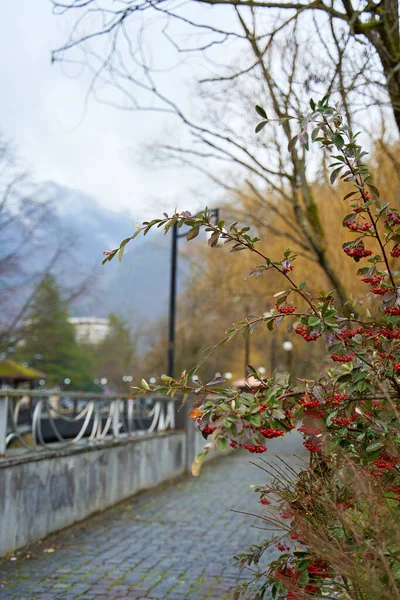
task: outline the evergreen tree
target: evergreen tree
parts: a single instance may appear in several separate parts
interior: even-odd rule
[[[115,391],[129,391],[131,383],[122,380],[126,376],[133,376],[135,364],[137,358],[135,345],[132,338],[131,333],[126,323],[117,315],[112,312],[109,316],[110,331],[106,338],[97,346],[96,354],[97,362],[97,370],[99,378],[107,378],[108,386]]]
[[[93,388],[93,372],[94,366],[92,353],[84,346],[80,346],[75,339],[74,328],[68,320],[69,315],[67,307],[63,301],[58,283],[53,275],[47,274],[44,279],[30,309],[24,333],[24,341],[17,353],[18,359],[27,361],[29,365],[33,366],[45,372],[47,385],[64,385],[65,378],[70,380],[69,389],[76,389],[83,390]]]

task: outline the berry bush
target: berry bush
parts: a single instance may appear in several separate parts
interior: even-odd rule
[[[143,380],[138,392],[158,391],[169,396],[195,394],[196,404],[191,414],[207,442],[203,452],[195,458],[192,470],[197,475],[206,454],[213,448],[243,448],[251,453],[263,455],[261,465],[268,474],[268,485],[256,488],[264,513],[260,517],[273,534],[237,557],[238,563],[251,569],[253,581],[244,583],[237,591],[236,596],[260,600],[268,597],[291,600],[325,597],[361,600],[390,600],[400,598],[400,538],[397,525],[400,514],[400,416],[398,408],[400,399],[400,292],[396,262],[400,255],[400,214],[386,203],[372,183],[364,151],[358,143],[358,134],[351,131],[344,121],[339,108],[326,97],[317,103],[310,101],[310,113],[298,120],[298,133],[290,144],[319,144],[331,157],[330,180],[333,185],[339,177],[350,186],[343,200],[350,206],[342,224],[350,236],[341,250],[355,263],[355,273],[365,285],[365,292],[375,298],[375,310],[362,312],[356,305],[336,306],[334,293],[309,290],[305,281],[295,281],[297,255],[289,247],[281,257],[271,257],[261,249],[260,240],[238,224],[212,223],[210,210],[194,215],[187,211],[145,223],[116,249],[106,253],[105,262],[117,255],[121,258],[127,243],[142,232],[146,234],[153,226],[167,231],[175,224],[188,227],[187,240],[195,239],[202,228],[210,234],[209,245],[214,248],[221,240],[234,252],[246,250],[257,256],[257,263],[246,278],[259,277],[272,269],[281,275],[285,288],[276,295],[275,308],[261,316],[251,316],[229,328],[219,344],[206,350],[201,362],[177,380],[165,377],[154,386]],[[264,377],[249,365],[249,372],[259,384],[257,388],[243,391],[223,385],[221,378],[205,383],[191,379],[208,355],[240,333],[248,337],[261,325],[273,332],[283,321],[293,334],[301,336],[308,345],[322,338],[326,345],[330,362],[317,379],[291,381],[289,374]],[[295,429],[302,435],[309,459],[298,473],[286,464],[272,464],[267,460],[269,439],[286,435]],[[268,564],[262,560],[271,544],[280,552],[279,558]],[[262,120],[256,131],[261,131],[270,119],[259,105],[256,109]]]

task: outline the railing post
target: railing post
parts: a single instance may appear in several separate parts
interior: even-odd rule
[[[185,433],[185,470],[190,472],[191,463],[193,459],[195,430],[193,421],[189,418],[189,414],[192,408],[193,401],[190,397],[183,406],[180,402],[175,402],[174,410],[175,414],[175,428],[178,430],[183,430]]]
[[[180,404],[180,403],[173,400],[170,400],[167,405],[167,409],[169,426],[170,429],[173,430],[175,429],[175,416],[176,404]]]
[[[0,456],[4,456],[6,451],[7,426],[8,418],[8,396],[7,395],[3,396],[0,396]]]
[[[114,398],[111,402],[112,402],[112,404],[110,408],[113,412],[112,413],[112,434],[114,438],[116,438],[120,437],[120,401],[118,398]]]

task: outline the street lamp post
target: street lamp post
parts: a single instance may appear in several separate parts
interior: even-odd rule
[[[292,367],[293,350],[293,346],[292,342],[288,341],[284,341],[283,344],[283,348],[286,354],[286,367],[289,374],[291,373]]]
[[[245,351],[244,372],[244,379],[246,380],[248,376],[248,366],[250,363],[250,333],[248,333],[245,338]]]
[[[178,234],[178,226],[176,222],[172,229],[171,263],[170,295],[169,302],[169,316],[168,339],[168,366],[167,373],[169,377],[174,377],[175,359],[175,339],[176,317],[176,301],[177,279],[177,259],[178,239],[186,236],[186,233]],[[211,210],[211,217],[217,224],[219,219],[219,209],[217,208]]]
[[[248,331],[246,337],[245,335],[244,344],[244,380],[246,381],[247,378],[249,374],[248,373],[248,366],[250,363],[250,354],[251,350],[250,343],[251,345],[250,336],[250,331]],[[246,311],[246,315],[250,315],[250,306],[246,305],[245,309]]]

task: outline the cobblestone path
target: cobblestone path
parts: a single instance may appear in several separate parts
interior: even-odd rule
[[[204,468],[199,478],[187,477],[160,488],[142,493],[121,504],[50,537],[43,541],[0,561],[0,598],[10,600],[147,600],[151,599],[180,600],[228,600],[239,578],[247,575],[233,565],[232,556],[258,541],[264,533],[251,525],[261,523],[252,517],[232,512],[232,508],[243,511],[261,514],[267,509],[259,504],[257,495],[251,489],[250,485],[266,483],[266,474],[256,467],[249,465],[249,460],[258,461],[247,453],[235,453],[215,460]],[[287,443],[281,446],[282,441],[274,441],[274,451],[280,454],[284,447],[288,453]],[[273,454],[268,450],[268,459]]]

